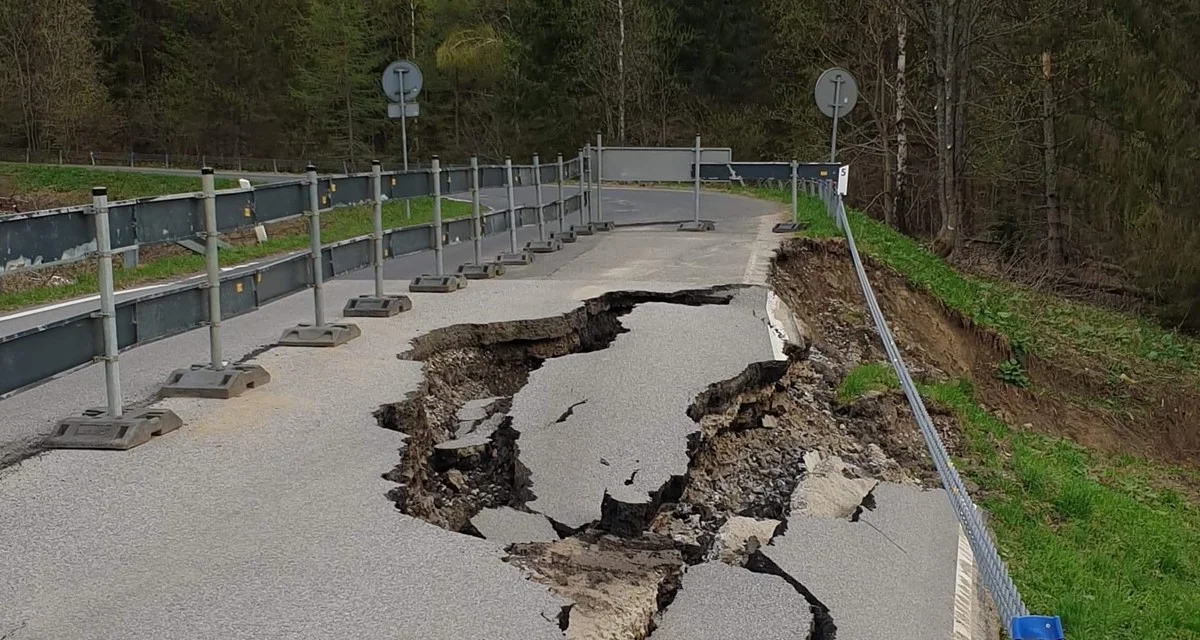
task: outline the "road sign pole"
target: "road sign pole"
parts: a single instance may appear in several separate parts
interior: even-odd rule
[[[312,276],[314,295],[314,320],[317,327],[325,326],[323,304],[323,270],[320,231],[320,215],[317,171],[315,165],[309,164],[306,169],[308,187],[310,218],[310,264]]]
[[[557,175],[558,197],[558,207],[557,214],[559,225],[559,231],[560,235],[565,232],[565,226],[566,204],[564,188],[564,181],[565,177],[563,156],[560,152],[557,156]]]
[[[535,199],[537,210],[537,221],[539,242],[546,242],[546,235],[543,208],[544,201],[542,191],[541,168],[539,155],[534,153],[533,160],[534,186],[536,194]]]
[[[405,92],[404,75],[407,71],[403,69],[396,69],[395,72],[399,77],[400,84],[399,99],[401,115],[402,151],[403,171],[408,172],[409,168],[407,135],[407,110],[405,98]],[[405,198],[405,212],[407,220],[411,220],[411,203],[409,198]]]
[[[700,202],[701,182],[700,170],[701,158],[701,136],[697,133],[695,140],[694,185],[694,222],[699,225],[700,219],[700,210],[701,206]]]
[[[508,208],[509,220],[510,252],[514,254],[518,253],[517,244],[517,228],[518,218],[515,203],[512,164],[511,157],[506,157],[505,162],[505,168]]]
[[[433,184],[433,220],[435,235],[436,276],[445,276],[444,268],[443,245],[441,184],[440,179],[440,159],[435,154],[432,158],[430,174]]]
[[[215,370],[223,368],[221,337],[221,316],[220,281],[214,176],[214,169],[205,166],[202,170],[202,181],[205,241],[205,249],[209,313],[210,355],[211,367]]]
[[[479,170],[477,157],[472,157],[470,161],[471,171],[471,188],[472,206],[473,232],[474,262],[477,266],[483,264],[482,257],[482,249],[481,242],[482,236],[481,209],[479,183]]]
[[[839,79],[835,81],[835,86],[833,110],[833,121],[831,142],[830,163],[836,162],[837,136],[840,112],[841,85],[842,81]]]
[[[123,416],[115,310],[115,300],[112,265],[112,253],[109,223],[107,191],[105,187],[94,187],[92,191],[93,198],[94,227],[99,259],[100,315],[102,322],[107,409],[109,417],[118,418]]]
[[[382,167],[379,160],[373,160],[372,165],[373,224],[373,243],[374,247],[373,254],[375,285],[375,295],[378,299],[383,297],[383,272],[384,268],[383,247],[382,200]]]

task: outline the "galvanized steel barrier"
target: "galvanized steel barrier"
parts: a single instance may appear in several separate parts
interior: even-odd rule
[[[0,398],[90,364],[105,353],[101,314],[89,312],[0,337]],[[0,253],[6,269],[35,268],[96,256],[99,248],[89,205],[0,217]],[[116,345],[121,351],[193,329],[207,324],[206,281],[201,280],[166,288],[115,304]],[[203,235],[205,198],[201,192],[109,203],[109,239],[114,251],[141,243],[158,243],[194,238]],[[308,251],[224,273],[220,278],[222,319],[237,316],[312,285]],[[307,210],[308,180],[299,180],[217,192],[215,199],[217,229],[222,233],[301,216]],[[366,235],[321,246],[322,275],[329,278],[372,265],[373,236]],[[326,209],[371,201],[371,174],[318,177],[320,208]],[[386,230],[382,241],[389,258],[433,248],[437,245],[433,223]],[[537,207],[515,207],[516,226],[527,226],[582,211],[589,198],[583,190],[572,196]],[[390,198],[422,197],[433,192],[429,170],[384,173],[383,194]],[[439,180],[442,194],[470,191],[470,168],[441,169]],[[474,239],[472,218],[444,221],[441,234],[451,243]],[[508,209],[480,216],[482,235],[505,233],[510,227]],[[481,188],[505,186],[503,166],[486,166],[479,169]],[[533,166],[513,166],[514,184],[533,185]],[[566,179],[580,178],[583,156],[563,163]],[[557,180],[557,164],[540,167],[542,183]]]

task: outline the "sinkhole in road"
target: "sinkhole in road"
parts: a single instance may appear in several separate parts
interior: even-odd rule
[[[732,379],[714,382],[683,409],[698,428],[687,439],[688,470],[639,500],[616,488],[605,495],[598,520],[576,528],[546,520],[548,536],[508,543],[505,560],[571,603],[557,620],[568,638],[641,640],[652,635],[679,592],[688,566],[718,561],[787,583],[795,592],[796,606],[810,611],[806,637],[824,640],[835,637],[836,623],[820,599],[757,550],[786,531],[788,518],[803,501],[799,487],[816,452],[845,462],[837,468],[840,475],[910,483],[931,483],[929,464],[912,451],[906,409],[898,399],[879,395],[844,407],[835,400],[841,372],[816,347],[789,344],[787,360],[753,363]],[[485,537],[472,521],[484,510],[506,509],[541,520],[527,505],[534,500],[528,469],[521,463],[520,436],[507,416],[514,395],[527,384],[531,373],[551,358],[606,349],[625,329],[619,319],[640,304],[654,302],[696,306],[728,304],[737,286],[671,292],[621,291],[590,299],[569,313],[540,319],[446,327],[418,337],[401,357],[424,363],[423,383],[402,401],[382,406],[375,414],[381,426],[407,434],[400,462],[383,476],[397,485],[387,494],[401,512],[461,534]],[[850,513],[872,506],[869,493],[850,506]],[[563,408],[562,423],[579,403]]]

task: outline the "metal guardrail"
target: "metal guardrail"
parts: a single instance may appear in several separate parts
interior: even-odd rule
[[[101,313],[89,312],[0,337],[0,399],[93,363],[104,350]],[[205,302],[207,281],[198,280],[115,304],[117,348],[122,351],[205,325],[208,320]],[[310,250],[260,265],[230,272],[220,276],[222,319],[239,315],[313,285]],[[295,183],[296,193],[282,198],[274,185],[226,191],[216,196],[218,226],[223,230],[238,229],[263,220],[254,215],[238,217],[234,199],[221,202],[221,195],[239,199],[268,193],[269,210],[280,219],[303,214],[309,187],[303,179]],[[582,210],[589,198],[582,188],[578,194],[542,205],[540,214],[536,205],[506,209],[479,216],[482,236],[504,233],[510,230],[510,211],[515,212],[516,227],[534,225]],[[372,265],[373,236],[368,235],[321,246],[321,274],[328,278]],[[81,249],[82,258],[97,248],[88,207],[73,207],[21,217],[41,225],[47,234],[62,230],[91,235]],[[370,175],[317,178],[323,208],[371,200]],[[383,235],[384,255],[391,257],[437,248],[439,238],[433,223],[387,230]],[[151,222],[148,227],[162,229],[169,240],[176,231],[193,229],[192,201],[202,212],[200,193],[149,199],[153,203],[170,203],[163,211],[177,214],[177,220]],[[418,179],[432,187],[427,172],[390,173],[383,182],[387,191],[400,197],[425,194]],[[442,222],[442,235],[450,244],[474,239],[471,217]],[[441,193],[469,191],[469,169],[454,169],[440,172]],[[480,168],[480,187],[501,186],[506,183],[504,166]],[[513,184],[534,184],[533,167],[513,167]],[[113,227],[138,230],[139,218],[128,212]],[[564,179],[580,176],[580,160],[563,163]],[[552,184],[557,178],[557,165],[542,165],[543,184]],[[113,209],[127,208],[136,213],[143,201],[113,204]],[[79,236],[64,236],[78,241]]]
[[[834,187],[834,181],[819,182],[819,192],[828,213],[845,236],[855,271],[874,323],[912,411],[940,478],[958,519],[966,534],[985,585],[997,608],[1007,632],[1013,640],[1063,640],[1061,622],[1057,617],[1031,616],[1009,574],[1005,563],[1000,557],[990,533],[953,464],[935,428],[887,324],[867,276],[848,221],[842,197]]]
[[[82,205],[0,216],[0,276],[16,270],[45,267],[82,259],[96,252],[95,236],[89,216],[90,206]],[[195,238],[204,231],[203,197],[200,191],[109,203],[111,245],[117,252],[127,247]],[[308,194],[305,179],[218,191],[216,198],[218,232],[224,233],[296,217],[306,210]],[[318,186],[322,210],[365,202],[370,199],[370,173],[321,177]],[[390,199],[428,196],[433,193],[428,170],[384,173],[383,195]],[[442,194],[469,192],[470,168],[444,168],[441,173]],[[504,166],[485,166],[480,168],[481,188],[505,185]],[[514,166],[514,183],[519,186],[534,184],[533,166]],[[563,163],[567,179],[580,175],[580,160],[575,158]],[[555,180],[557,166],[549,164],[541,167],[543,185]]]

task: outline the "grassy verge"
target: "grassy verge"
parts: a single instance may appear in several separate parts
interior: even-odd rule
[[[131,270],[118,269],[113,274],[118,289],[195,274],[204,271],[204,257],[196,254],[163,257],[145,262]],[[0,294],[0,310],[10,310],[92,294],[98,290],[97,275],[90,270],[79,275],[73,284],[53,287],[43,286],[21,291]],[[234,247],[220,252],[220,263],[226,267],[307,248],[310,239],[306,231],[271,236],[267,243]],[[359,206],[336,209],[322,215],[322,242],[329,243],[368,234],[372,231],[371,206]],[[432,199],[413,199],[411,206],[411,219],[405,215],[403,200],[389,201],[383,205],[383,223],[385,229],[428,223],[432,220]],[[445,220],[470,216],[470,204],[444,198],[442,207]]]
[[[951,411],[958,419],[966,441],[955,465],[980,488],[974,497],[990,514],[989,524],[1013,578],[1031,611],[1061,615],[1069,638],[1118,640],[1152,638],[1183,640],[1200,638],[1200,508],[1169,486],[1175,479],[1186,485],[1195,472],[1122,457],[1099,456],[1068,441],[1013,429],[977,405],[970,382],[960,380],[919,386],[925,401]],[[871,363],[852,369],[838,391],[839,398],[852,399],[873,388],[897,388],[896,378],[886,363]]]
[[[6,190],[18,195],[36,198],[42,196],[55,201],[55,206],[90,203],[92,186],[107,186],[109,200],[122,200],[186,192],[200,191],[201,187],[199,175],[193,177],[174,175],[166,175],[46,165],[33,165],[0,163],[0,182],[4,182]],[[236,181],[225,179],[216,179],[216,188],[221,189],[238,187]]]
[[[1101,364],[1116,383],[1132,384],[1137,379],[1175,380],[1181,373],[1194,380],[1200,372],[1200,342],[1167,330],[1144,318],[1076,303],[1009,284],[963,275],[912,239],[854,210],[847,213],[859,250],[888,265],[976,323],[1007,337],[1019,349],[1048,358],[1070,351]],[[826,214],[819,199],[800,198],[799,219],[809,225],[805,235],[816,237],[842,237]],[[736,188],[732,191],[779,202],[790,202],[790,194],[779,189]]]

